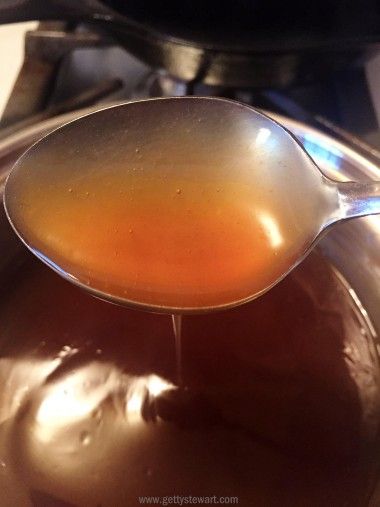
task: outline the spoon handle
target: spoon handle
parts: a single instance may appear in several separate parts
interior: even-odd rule
[[[356,183],[358,182],[346,182],[337,184],[340,207],[339,219],[346,219],[380,213],[380,182]]]

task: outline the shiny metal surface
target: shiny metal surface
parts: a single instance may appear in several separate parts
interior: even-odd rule
[[[313,272],[313,259],[307,259],[287,282],[273,291],[277,309],[275,317],[265,311],[265,300],[224,315],[221,320],[200,316],[184,322],[183,373],[187,390],[178,389],[170,317],[130,312],[92,299],[30,260],[0,213],[0,247],[1,313],[0,370],[3,388],[0,394],[0,474],[1,506],[66,506],[70,505],[137,506],[137,495],[239,495],[239,505],[274,506],[378,506],[379,499],[373,491],[379,472],[379,367],[376,335],[380,329],[380,221],[376,216],[340,225],[320,242],[321,249],[348,281],[357,306],[346,304],[346,318],[341,322],[336,305],[346,297],[325,272]],[[280,120],[299,137],[326,174],[336,179],[379,179],[376,168],[346,147],[296,122]],[[310,273],[314,281],[317,309],[326,316],[324,327],[305,337],[302,323],[295,322],[292,337],[275,335],[275,321],[287,323],[286,294],[291,294],[290,309],[311,301]],[[4,177],[20,151],[52,126],[54,122],[26,131],[2,145],[0,174]],[[235,330],[243,323],[250,330],[256,321],[261,339],[251,342],[249,332],[238,335]],[[310,323],[316,322],[314,307],[309,305],[305,315]],[[342,341],[342,333],[331,334],[331,329],[342,325],[348,338]],[[359,474],[345,465],[354,461]],[[359,326],[362,332],[349,334]]]

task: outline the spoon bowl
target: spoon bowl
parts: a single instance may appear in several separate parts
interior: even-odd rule
[[[249,106],[219,98],[181,97],[144,100],[106,108],[73,121],[49,134],[33,146],[19,159],[7,180],[4,196],[6,212],[15,231],[30,250],[61,275],[99,297],[120,304],[169,313],[192,313],[224,309],[241,304],[261,295],[277,283],[301,261],[328,227],[343,219],[380,212],[379,183],[338,183],[326,178],[291,133],[272,119]]]

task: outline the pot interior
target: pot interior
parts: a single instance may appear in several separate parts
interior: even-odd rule
[[[183,322],[182,383],[178,380],[171,317],[128,310],[97,300],[65,281],[29,255],[13,235],[2,209],[0,213],[1,286],[0,307],[0,374],[3,388],[0,394],[0,490],[6,492],[11,505],[138,505],[140,496],[238,496],[240,505],[366,505],[375,485],[378,470],[379,376],[377,333],[380,328],[380,223],[377,217],[358,219],[335,228],[294,272],[262,298],[241,307],[218,314],[186,317]],[[376,168],[346,147],[300,124],[276,117],[298,136],[326,174],[335,179],[377,178]],[[10,144],[3,151],[3,177],[23,145],[32,141],[30,130],[12,151]],[[46,127],[42,126],[33,133],[37,139]]]

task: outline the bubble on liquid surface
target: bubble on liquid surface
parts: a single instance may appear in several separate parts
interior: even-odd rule
[[[90,445],[92,439],[90,433],[87,431],[82,431],[80,435],[80,441],[84,447]]]

